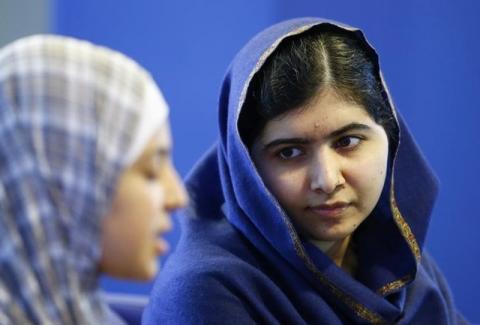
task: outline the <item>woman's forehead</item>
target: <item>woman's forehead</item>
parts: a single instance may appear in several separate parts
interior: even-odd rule
[[[326,92],[305,105],[281,115],[267,122],[266,128],[274,128],[279,130],[284,129],[292,129],[303,128],[311,126],[318,130],[334,128],[347,122],[364,121],[373,121],[364,107],[358,104],[343,99],[330,92]]]

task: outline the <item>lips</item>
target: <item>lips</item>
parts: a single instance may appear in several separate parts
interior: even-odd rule
[[[164,239],[160,237],[157,237],[154,242],[154,245],[155,255],[159,256],[162,255],[166,254],[169,250],[169,243]]]
[[[165,218],[163,219],[162,220],[162,224],[158,226],[157,230],[155,233],[155,238],[154,243],[155,251],[157,255],[164,255],[169,249],[169,245],[167,241],[161,236],[170,231],[172,228],[172,224],[169,218]]]
[[[329,204],[323,203],[325,204],[315,205],[310,206],[306,209],[321,217],[326,218],[337,218],[341,216],[345,211],[345,210],[349,208],[350,204],[346,202],[336,202]]]

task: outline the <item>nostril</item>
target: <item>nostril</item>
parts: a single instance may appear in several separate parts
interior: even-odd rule
[[[334,192],[337,187],[341,184],[341,178],[336,175],[330,172],[326,172],[322,173],[319,173],[313,176],[310,183],[310,187],[312,191],[321,191],[328,194]]]

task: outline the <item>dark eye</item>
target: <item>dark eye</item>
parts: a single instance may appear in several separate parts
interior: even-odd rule
[[[359,137],[353,136],[347,136],[340,138],[335,144],[335,148],[352,148],[356,146],[360,143],[361,139]]]
[[[144,177],[149,181],[156,181],[159,177],[159,172],[154,168],[150,168],[144,171]]]
[[[289,148],[285,148],[279,151],[278,154],[282,160],[283,159],[286,160],[294,158],[299,156],[303,153],[302,152],[300,149],[293,147],[287,147]]]

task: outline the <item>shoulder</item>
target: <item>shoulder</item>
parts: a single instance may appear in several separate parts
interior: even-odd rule
[[[447,281],[433,258],[425,249],[422,253],[422,257],[420,262],[418,266],[417,274],[414,282],[415,286],[427,289],[430,291],[434,291],[437,292],[444,298],[450,299],[451,296]]]
[[[210,236],[208,240],[188,235],[182,239],[174,254],[169,258],[164,268],[155,282],[150,298],[149,304],[144,313],[143,322],[147,324],[161,323],[174,324],[225,323],[226,318],[232,324],[247,324],[252,321],[251,299],[255,299],[252,290],[259,282],[265,281],[265,275],[256,266],[254,249],[244,242],[240,235],[229,234],[229,242],[223,241],[225,229],[216,236]],[[212,228],[219,226],[211,224]]]
[[[422,258],[419,267],[419,271],[420,275],[423,275],[427,277],[437,286],[441,289],[448,290],[448,284],[442,272],[434,259],[428,251],[424,250],[422,254]]]
[[[224,323],[227,318],[229,323],[238,324],[250,323],[251,319],[243,293],[242,284],[244,280],[244,274],[249,272],[248,267],[240,260],[226,256],[219,255],[204,258],[205,260],[194,259],[185,265],[181,266],[174,261],[166,266],[157,280],[151,294],[149,304],[144,313],[143,322],[147,324],[165,323],[170,324],[196,324],[200,323],[217,324]]]
[[[423,305],[432,307],[432,310],[436,310],[437,315],[443,314],[445,319],[449,319],[452,324],[466,324],[467,322],[456,308],[453,297],[446,279],[433,257],[428,252],[424,250],[415,281],[413,283],[410,289],[410,296],[414,295],[418,300],[420,296],[425,298]]]
[[[204,295],[212,295],[219,292],[236,287],[243,287],[248,284],[247,278],[253,282],[257,278],[265,277],[259,261],[259,256],[254,247],[243,241],[241,237],[232,235],[227,242],[218,237],[208,241],[196,241],[191,238],[180,243],[175,252],[171,255],[156,281],[153,291],[163,296],[166,291],[179,294],[200,292]]]

